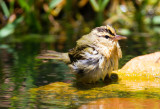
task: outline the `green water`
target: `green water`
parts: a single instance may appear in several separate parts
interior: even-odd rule
[[[66,45],[59,45],[64,47],[61,48],[63,49],[58,49],[58,45],[56,42],[52,43],[47,43],[32,41],[31,42],[27,41],[23,41],[21,42],[14,42],[4,43],[0,45],[0,101],[0,108],[5,109],[9,109],[7,108],[14,109],[41,109],[64,108],[69,108],[74,107],[74,108],[93,100],[93,99],[76,98],[75,102],[71,105],[65,106],[54,103],[55,104],[49,103],[42,103],[39,99],[39,97],[35,95],[30,93],[29,89],[35,88],[46,85],[50,83],[59,82],[67,82],[71,81],[74,77],[72,74],[68,73],[69,71],[68,67],[63,63],[55,61],[50,61],[45,63],[35,58],[40,52],[43,49],[55,49],[58,51],[68,51],[71,46],[72,48],[74,44]],[[136,56],[153,52],[160,50],[160,45],[159,36],[145,37],[140,37],[135,39],[132,35],[127,40],[123,41],[120,42],[121,47],[123,52],[123,57],[120,61],[120,68],[128,61],[132,58]],[[120,97],[118,98],[128,97],[126,98],[140,96],[144,93],[140,93],[136,95],[136,93],[121,92],[117,92],[116,95],[110,94],[104,97],[105,98]],[[156,95],[149,93],[145,95],[149,98],[156,96]],[[99,99],[98,96],[97,99]],[[68,100],[71,101],[73,100]]]

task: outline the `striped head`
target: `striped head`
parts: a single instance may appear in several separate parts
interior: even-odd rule
[[[97,36],[98,37],[106,39],[110,39],[114,41],[117,41],[122,39],[126,39],[126,37],[118,35],[117,35],[115,30],[112,26],[108,25],[104,26],[101,26],[94,29],[93,29],[91,33]]]

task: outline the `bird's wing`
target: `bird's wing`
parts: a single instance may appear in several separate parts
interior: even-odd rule
[[[68,54],[70,58],[71,62],[77,62],[75,61],[84,59],[86,58],[82,55],[86,52],[85,51],[87,52],[87,48],[88,50],[91,49],[90,47],[86,46],[78,46],[80,47],[76,47],[72,49],[68,52]]]
[[[94,82],[100,79],[101,78],[103,79],[102,75],[103,77],[104,75],[100,73],[102,73],[102,69],[101,67],[104,62],[105,62],[104,59],[105,57],[103,56],[96,50],[92,47],[86,46],[84,46],[80,48],[75,48],[70,51],[69,54],[70,59],[72,63],[72,64],[69,65],[77,75],[77,80],[85,82]]]

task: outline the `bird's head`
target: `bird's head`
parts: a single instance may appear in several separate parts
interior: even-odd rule
[[[108,59],[111,55],[112,54],[116,54],[114,55],[118,54],[118,57],[121,58],[122,56],[121,50],[119,44],[118,45],[118,40],[125,39],[127,38],[123,36],[121,36],[116,34],[115,29],[109,25],[105,25],[107,26],[103,26],[97,27],[90,32],[89,34],[85,35],[80,39],[77,42],[77,46],[81,46],[80,47],[84,45],[88,45],[95,48],[96,50],[102,54]]]
[[[103,40],[103,39],[107,40],[105,39],[109,39],[115,41],[116,41],[124,39],[126,39],[126,37],[122,36],[116,34],[115,30],[112,26],[108,25],[104,26],[101,26],[94,29],[93,29],[91,33],[95,35],[101,39]]]

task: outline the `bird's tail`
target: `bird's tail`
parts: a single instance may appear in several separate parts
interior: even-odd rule
[[[70,59],[68,55],[68,53],[62,53],[50,50],[46,50],[42,51],[42,53],[38,56],[36,57],[39,59],[53,59],[62,61],[66,63],[70,63]]]

